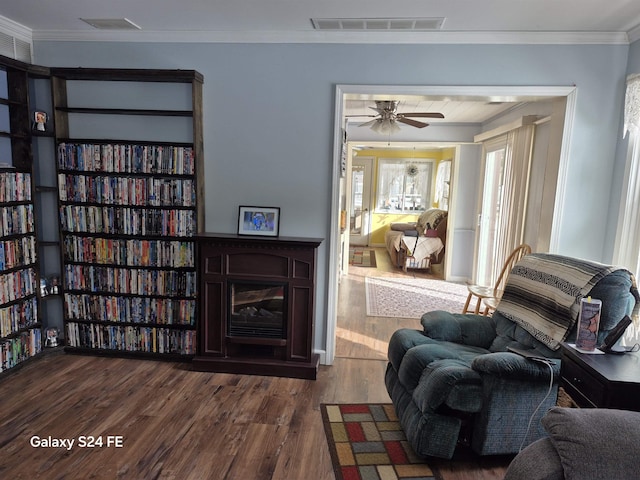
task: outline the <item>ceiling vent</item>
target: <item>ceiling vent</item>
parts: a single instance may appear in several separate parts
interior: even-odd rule
[[[329,30],[334,31],[338,30],[349,31],[428,31],[441,30],[445,19],[444,17],[427,17],[423,18],[346,18],[342,19],[312,18],[311,21],[315,30]]]
[[[32,63],[32,47],[31,43],[17,38],[9,34],[0,31],[0,54],[7,57],[27,63]]]
[[[97,29],[106,30],[141,30],[141,27],[126,18],[104,19],[91,19],[79,18],[83,21],[88,24]]]

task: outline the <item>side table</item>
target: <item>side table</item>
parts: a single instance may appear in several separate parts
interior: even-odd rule
[[[560,385],[576,404],[580,407],[590,407],[611,408],[640,411],[640,354],[636,353],[614,354],[587,354],[579,352],[576,348],[564,342],[561,346],[561,372]]]

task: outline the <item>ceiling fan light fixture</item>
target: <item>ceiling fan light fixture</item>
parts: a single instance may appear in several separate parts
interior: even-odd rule
[[[389,119],[379,119],[371,125],[371,129],[377,133],[384,134],[390,134],[395,133],[401,130],[396,121]]]

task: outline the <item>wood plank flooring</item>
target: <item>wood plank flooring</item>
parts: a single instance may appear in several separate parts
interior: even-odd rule
[[[33,480],[42,479],[125,479],[333,480],[334,476],[319,411],[320,403],[381,403],[390,401],[384,386],[386,340],[398,326],[415,325],[416,321],[365,317],[363,275],[372,274],[352,270],[340,287],[340,314],[337,346],[338,356],[333,366],[321,366],[316,381],[272,377],[248,376],[191,371],[188,364],[143,360],[61,354],[45,355],[0,378],[0,478]],[[485,480],[502,478],[509,459],[462,456],[451,461],[435,461],[445,480]],[[75,439],[72,449],[33,447],[30,440],[36,436],[45,439],[51,438]],[[83,447],[78,445],[82,437],[102,438],[103,446]],[[122,448],[106,444],[121,436]],[[378,263],[385,259],[379,252]]]

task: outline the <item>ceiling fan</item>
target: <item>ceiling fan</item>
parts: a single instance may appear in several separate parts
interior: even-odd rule
[[[369,126],[375,131],[382,133],[390,133],[401,129],[397,124],[398,122],[418,128],[424,128],[430,124],[408,117],[427,118],[444,118],[443,113],[431,112],[422,112],[402,113],[396,112],[400,101],[394,100],[375,100],[376,106],[369,108],[379,113],[372,115],[349,115],[346,117],[377,117],[358,126]]]

